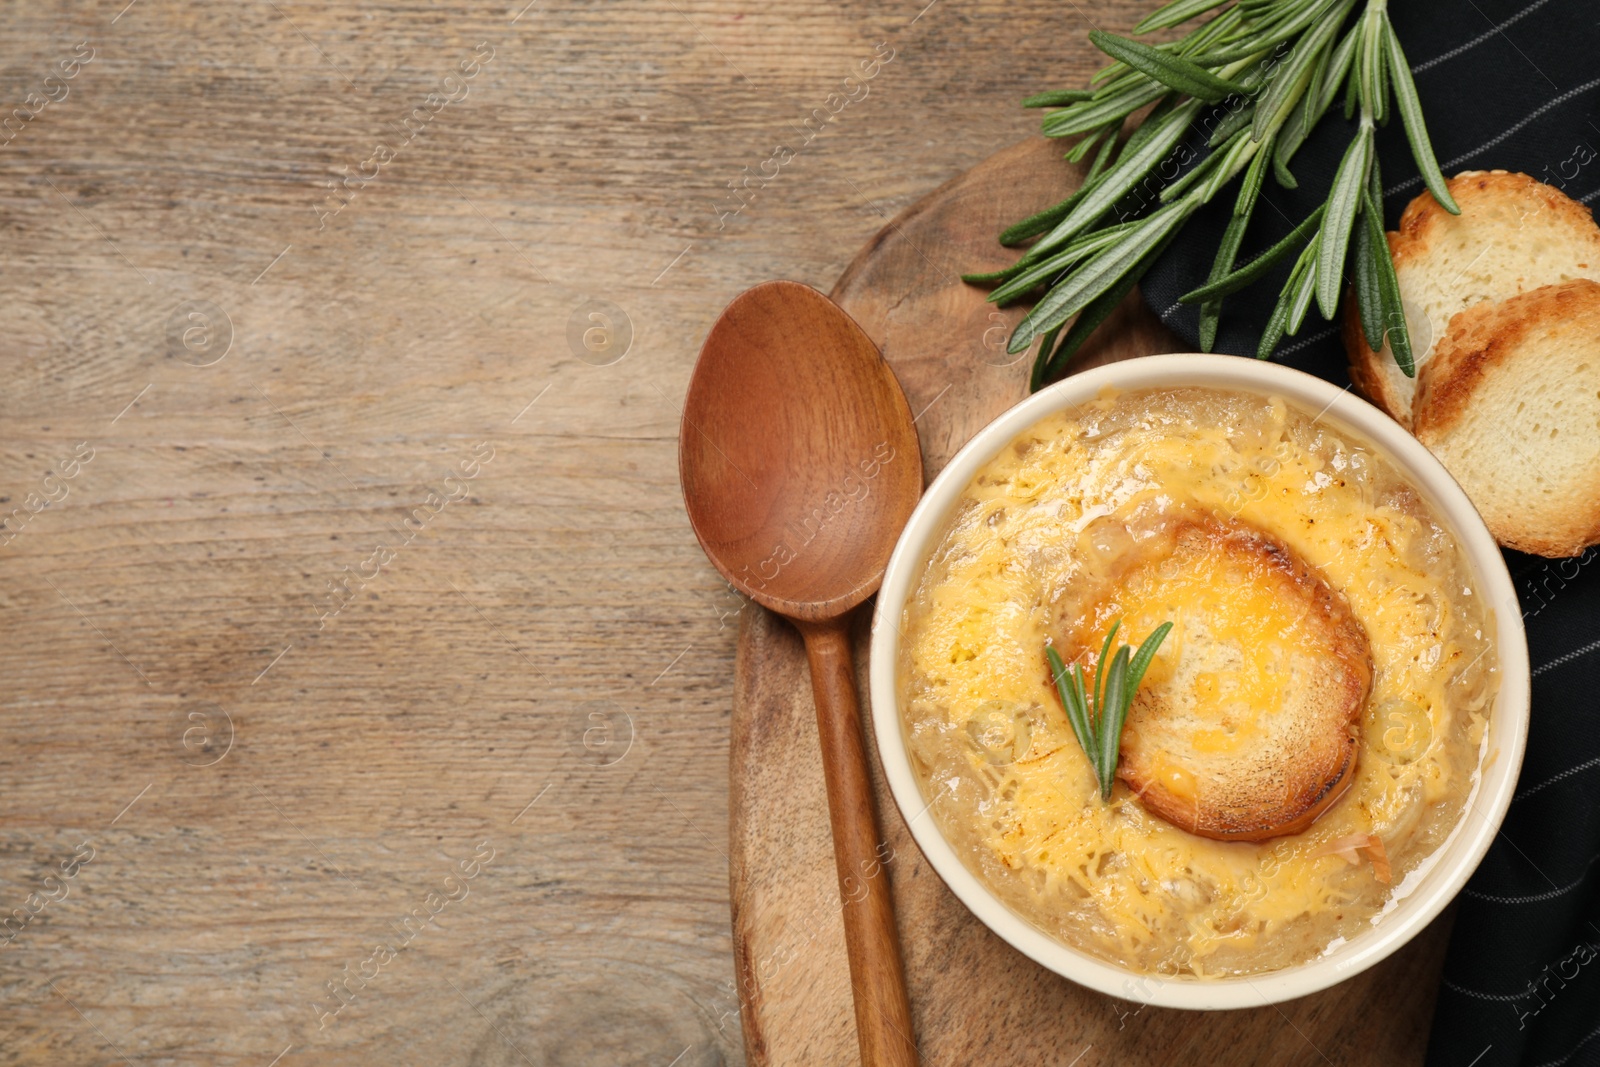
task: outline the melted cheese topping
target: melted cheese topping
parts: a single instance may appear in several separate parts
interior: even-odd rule
[[[1259,558],[1243,560],[1225,553],[1182,550],[1136,566],[1092,610],[1086,647],[1097,651],[1112,623],[1120,620],[1119,641],[1136,643],[1167,620],[1174,623],[1145,676],[1143,686],[1149,690],[1174,684],[1192,691],[1192,700],[1184,702],[1206,717],[1211,728],[1196,731],[1191,738],[1196,752],[1223,754],[1251,746],[1268,725],[1265,719],[1289,706],[1296,661],[1304,653],[1296,639],[1308,629],[1306,610],[1300,601],[1277,594],[1284,586],[1280,573],[1269,573]],[[1172,769],[1174,791],[1193,799],[1195,793],[1186,771]],[[1203,661],[1188,649],[1192,634],[1200,638],[1209,654]],[[1138,733],[1137,717],[1129,720],[1129,733]],[[1180,661],[1190,668],[1175,678]]]
[[[1112,396],[1034,425],[978,474],[957,506],[903,615],[900,702],[915,767],[936,819],[969,866],[1018,912],[1067,943],[1133,969],[1190,977],[1260,973],[1310,958],[1373,921],[1456,824],[1482,757],[1484,712],[1498,684],[1490,622],[1459,551],[1414,491],[1383,457],[1281,401],[1211,390],[1189,389]],[[1186,507],[1237,518],[1277,536],[1344,597],[1369,636],[1374,672],[1356,777],[1347,793],[1306,832],[1259,843],[1225,843],[1192,836],[1150,812],[1119,782],[1110,804],[1100,802],[1092,771],[1049,684],[1041,653],[1053,620],[1095,610],[1085,591],[1103,585],[1151,517]],[[1238,637],[1293,629],[1280,604],[1221,561],[1133,576],[1114,599],[1124,621],[1120,640],[1136,643],[1177,609],[1204,615],[1206,627]],[[1292,660],[1292,638],[1249,662],[1194,674],[1232,707],[1244,732],[1258,709],[1280,706],[1294,673],[1269,667]],[[1378,883],[1370,866],[1327,848],[1341,839],[1368,832],[1382,838],[1394,871],[1394,886]],[[1147,677],[1159,681],[1182,657],[1182,641],[1168,640]],[[1249,738],[1220,729],[1210,742],[1224,752]],[[1181,791],[1183,769],[1168,784]]]

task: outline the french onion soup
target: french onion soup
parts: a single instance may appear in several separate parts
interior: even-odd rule
[[[1486,750],[1487,717],[1498,685],[1492,619],[1458,546],[1419,494],[1384,456],[1316,416],[1275,398],[1203,387],[1113,394],[1038,422],[978,472],[953,510],[903,611],[897,690],[911,762],[932,815],[967,866],[1016,912],[1067,945],[1139,972],[1186,979],[1258,974],[1306,961],[1357,935],[1408,892],[1460,818]],[[1094,755],[1095,710],[1108,707],[1111,751]],[[1091,735],[1054,658],[1078,681]],[[1113,645],[1152,637],[1153,654],[1128,656]],[[1127,716],[1116,747],[1116,707]]]

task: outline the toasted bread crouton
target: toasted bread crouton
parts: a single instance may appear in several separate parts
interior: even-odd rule
[[[1123,618],[1125,640],[1134,641],[1169,619],[1174,623],[1131,707],[1122,741],[1118,774],[1148,809],[1191,833],[1220,840],[1257,840],[1302,831],[1338,799],[1352,779],[1358,751],[1358,724],[1372,680],[1366,632],[1341,598],[1282,542],[1242,522],[1202,515],[1179,521],[1165,538],[1152,539],[1111,586],[1091,616],[1096,633],[1074,634],[1074,645],[1086,649],[1114,618]]]
[[[1493,303],[1533,289],[1578,278],[1600,279],[1600,233],[1588,208],[1527,175],[1502,171],[1464,172],[1447,183],[1462,212],[1458,217],[1447,213],[1426,190],[1405,208],[1398,231],[1387,235],[1404,306],[1418,374],[1422,373],[1448,332],[1456,315],[1478,304]],[[1370,399],[1405,426],[1412,427],[1415,383],[1399,370],[1387,345],[1376,353],[1366,344],[1355,299],[1346,299],[1343,333],[1353,383]]]
[[[1585,279],[1539,288],[1496,304],[1483,304],[1462,313],[1419,380],[1416,433],[1462,485],[1501,545],[1547,556],[1571,556],[1600,541],[1600,284]]]

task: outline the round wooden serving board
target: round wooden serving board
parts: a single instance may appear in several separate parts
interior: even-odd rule
[[[1247,1011],[1204,1013],[1157,1009],[1091,992],[1034,964],[983,927],[948,890],[917,849],[882,779],[869,733],[880,823],[894,858],[888,863],[921,1054],[925,1065],[1141,1065],[1225,1061],[1231,1064],[1420,1064],[1447,937],[1445,918],[1384,963],[1328,991],[1290,1003]],[[750,1067],[829,1067],[857,1062],[857,1048],[821,764],[805,652],[794,629],[752,604],[744,610],[738,649],[731,750],[731,890],[740,1018]],[[1035,138],[998,154],[928,195],[878,232],[847,269],[831,294],[877,342],[897,374],[918,419],[926,476],[931,479],[975,431],[1025,396],[1032,353],[1013,361],[1004,345],[1022,310],[995,311],[959,273],[999,268],[1011,258],[993,239],[1003,226],[1058,200],[1076,185],[1081,170],[1060,160],[1061,145]],[[1076,368],[1183,347],[1139,302],[1135,292],[1076,363]],[[857,619],[857,669],[864,711],[868,604]]]

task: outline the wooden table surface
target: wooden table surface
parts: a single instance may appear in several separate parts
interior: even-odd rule
[[[826,287],[890,214],[1036,126],[1015,101],[1037,87],[1075,85],[1097,65],[1084,37],[1091,24],[1126,31],[1148,4],[926,0],[749,5],[713,0],[312,5],[293,0],[216,4],[112,2],[5,6],[0,136],[0,352],[0,672],[0,1064],[631,1064],[671,1067],[742,1062],[728,925],[728,723],[739,600],[719,581],[692,539],[675,479],[679,406],[699,344],[723,304],[753,282],[783,276]]]

